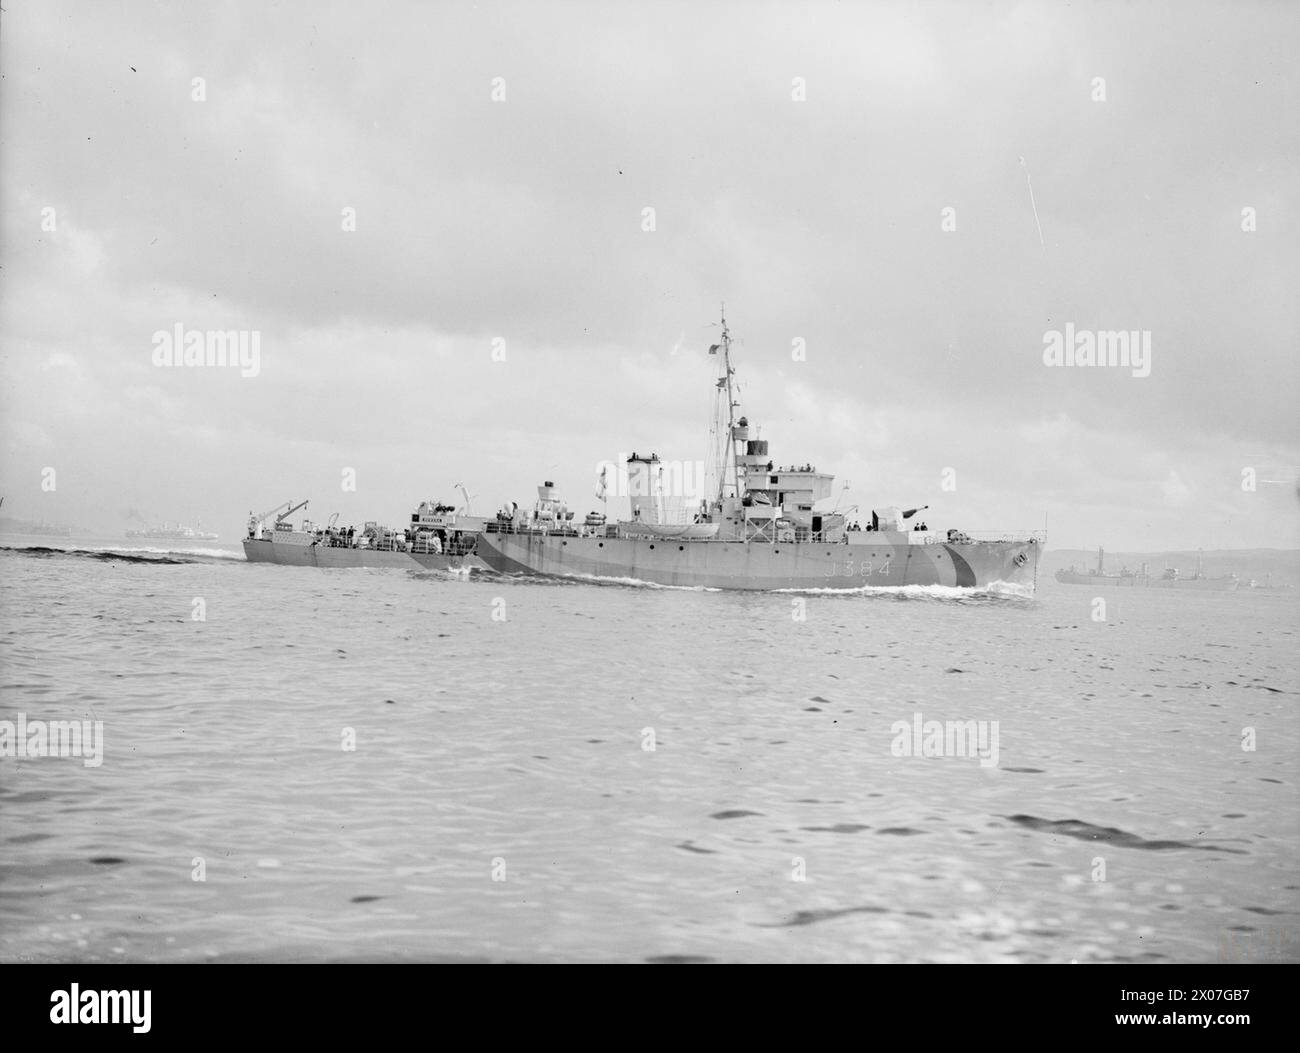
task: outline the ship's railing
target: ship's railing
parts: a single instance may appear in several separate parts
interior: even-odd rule
[[[472,554],[475,548],[475,538],[472,534],[467,538],[453,539],[436,546],[421,537],[417,537],[410,545],[408,551],[414,554],[454,556],[461,556]]]
[[[829,543],[842,543],[848,540],[842,527],[832,531],[815,531],[808,527],[795,527],[793,539],[795,543],[807,543],[821,545]],[[780,533],[786,533],[787,528]]]
[[[1044,544],[1048,534],[1043,530],[1003,530],[1001,531],[959,531],[954,543],[971,542],[1032,542]],[[946,531],[931,531],[926,534],[926,543],[949,543]]]
[[[403,552],[408,551],[409,545],[403,536],[399,536],[380,539],[371,539],[368,544],[361,544],[362,538],[357,538],[353,547],[370,551],[380,551]]]
[[[611,524],[591,527],[553,524],[537,525],[530,521],[519,523],[496,520],[487,522],[484,527],[484,533],[525,536],[598,537],[610,537],[617,536],[615,526]]]
[[[483,531],[488,534],[522,536],[587,537],[605,539],[636,539],[660,542],[689,540],[695,544],[710,542],[737,542],[743,539],[733,535],[720,535],[712,537],[690,537],[686,534],[656,533],[651,526],[634,522],[612,523],[595,526],[580,524],[560,526],[541,526],[528,522],[519,523],[498,520],[487,522]],[[832,536],[834,532],[797,528],[781,527],[775,539],[769,526],[751,532],[746,539],[751,543],[795,544],[800,543],[816,544],[837,543],[847,540],[842,536]],[[671,524],[659,523],[660,527],[682,526],[687,527],[693,524]]]
[[[383,552],[408,552],[413,554],[459,556],[473,554],[475,547],[475,536],[471,533],[459,539],[453,539],[442,544],[441,548],[430,543],[427,537],[421,536],[409,542],[401,533],[367,541],[363,535],[353,535],[350,539],[344,532],[332,533],[323,532],[317,534],[315,544],[320,547]]]
[[[672,540],[672,535],[656,534],[648,529],[640,529],[635,522],[589,526],[576,522],[563,525],[550,524],[542,525],[529,521],[492,520],[484,524],[484,533],[523,536],[591,537],[602,538],[641,538],[653,540]],[[953,542],[949,542],[946,531],[916,532],[929,544],[989,542],[1021,543],[1030,542],[1045,544],[1047,536],[1044,530],[1002,530],[998,531],[959,531]],[[808,544],[821,545],[846,542],[848,533],[856,537],[869,532],[845,532],[842,527],[827,531],[815,531],[807,527],[779,526],[774,543],[783,544]],[[747,538],[752,543],[771,543],[773,539],[771,528],[764,526]],[[696,543],[703,541],[733,542],[741,539],[733,536],[690,539]]]

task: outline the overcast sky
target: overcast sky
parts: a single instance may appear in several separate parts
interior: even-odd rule
[[[682,460],[705,457],[714,368],[706,353],[725,299],[746,411],[778,460],[833,470],[860,506],[931,504],[930,525],[979,530],[1049,526],[1049,546],[1139,549],[1300,545],[1297,288],[1300,5],[1292,3],[724,3],[160,4],[5,1],[0,30],[1,489],[5,513],[121,533],[129,517],[201,519],[234,542],[248,511],[310,496],[316,516],[403,521],[415,503],[464,481],[485,510],[509,499],[531,505],[536,483],[552,477],[580,512],[594,506],[595,464],[635,448]],[[258,331],[261,370],[155,367],[153,335],[175,328]],[[1044,365],[1044,333],[1075,329],[1150,331],[1151,372]]]

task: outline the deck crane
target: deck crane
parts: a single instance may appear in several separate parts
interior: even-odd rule
[[[291,501],[286,501],[272,509],[259,515],[250,514],[248,525],[248,535],[251,539],[260,537],[262,524],[274,515],[278,523],[309,503],[305,501],[293,507]],[[281,511],[287,508],[289,511]]]
[[[294,506],[287,511],[279,514],[276,518],[277,525],[292,515],[297,511],[307,506],[309,501],[305,500]]]

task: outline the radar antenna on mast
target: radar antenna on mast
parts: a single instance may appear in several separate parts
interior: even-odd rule
[[[464,511],[467,516],[473,516],[471,504],[471,499],[464,484],[462,483],[453,484],[455,489],[459,490],[465,501]]]

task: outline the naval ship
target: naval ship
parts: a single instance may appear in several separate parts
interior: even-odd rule
[[[729,331],[723,314],[720,343],[709,347],[709,355],[718,355],[719,373],[715,383],[713,476],[718,484],[695,510],[682,508],[676,522],[666,511],[658,455],[628,457],[627,464],[631,519],[611,524],[598,512],[577,521],[550,480],[541,485],[532,512],[505,507],[480,532],[475,554],[496,572],[591,579],[633,580],[667,586],[749,590],[854,589],[879,586],[934,585],[977,588],[1001,582],[1033,588],[1044,537],[1037,534],[971,536],[959,530],[931,531],[925,523],[908,524],[922,509],[878,508],[861,529],[840,512],[818,510],[817,505],[830,497],[834,476],[808,464],[774,468],[767,445],[740,410]]]
[[[347,568],[356,567],[447,570],[484,568],[474,556],[475,541],[486,520],[471,514],[468,494],[461,488],[466,503],[463,509],[435,500],[422,501],[411,515],[409,525],[398,530],[368,520],[361,528],[337,526],[338,513],[333,513],[323,527],[305,518],[297,528],[289,518],[309,504],[286,502],[260,515],[250,513],[243,547],[248,562],[286,565]]]
[[[1055,575],[1057,581],[1066,584],[1105,586],[1190,589],[1214,591],[1232,591],[1237,589],[1239,580],[1235,574],[1219,577],[1207,577],[1203,571],[1200,551],[1197,556],[1196,569],[1191,576],[1182,576],[1177,568],[1166,567],[1159,577],[1151,576],[1145,563],[1135,572],[1123,566],[1119,572],[1107,572],[1104,568],[1105,552],[1099,546],[1096,569],[1080,570],[1073,566],[1067,570],[1058,570]]]
[[[195,541],[219,541],[218,533],[203,531],[201,522],[195,528],[178,523],[173,525],[165,521],[162,526],[127,530],[125,536],[130,539],[149,539]]]

